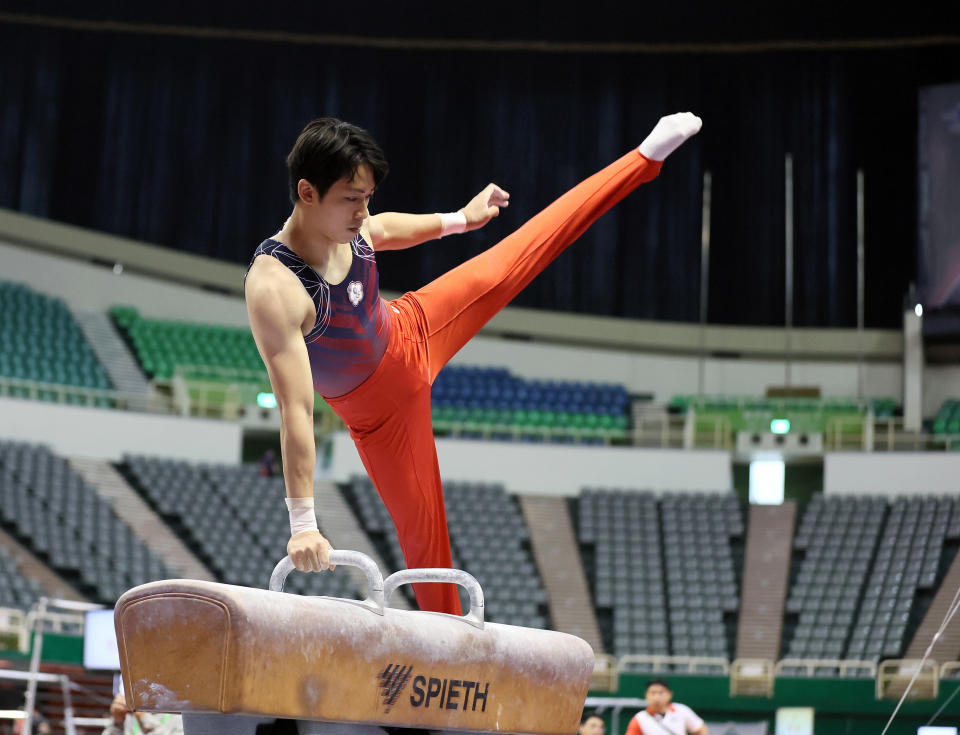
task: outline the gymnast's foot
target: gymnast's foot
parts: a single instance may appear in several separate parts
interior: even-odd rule
[[[651,132],[638,148],[639,152],[646,158],[652,161],[662,161],[684,142],[695,134],[701,129],[702,121],[699,117],[689,112],[682,112],[662,117]]]

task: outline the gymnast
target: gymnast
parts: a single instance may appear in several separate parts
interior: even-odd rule
[[[319,533],[314,507],[313,480],[316,453],[313,426],[314,390],[322,396],[347,426],[365,468],[394,521],[407,567],[450,567],[451,556],[441,482],[431,422],[431,384],[450,358],[591,224],[636,187],[655,178],[667,156],[701,128],[701,119],[688,112],[662,117],[641,145],[573,188],[503,240],[420,289],[389,302],[380,297],[375,252],[409,248],[432,239],[481,228],[509,204],[510,194],[492,182],[457,212],[439,214],[369,213],[369,201],[389,170],[384,153],[365,130],[332,118],[315,119],[304,128],[287,158],[293,212],[279,231],[256,248],[246,277],[245,294],[252,333],[265,364],[281,415],[281,451],[291,531],[286,551],[299,571],[319,571],[329,568],[330,543]],[[461,614],[454,585],[414,585],[417,602],[422,610]]]

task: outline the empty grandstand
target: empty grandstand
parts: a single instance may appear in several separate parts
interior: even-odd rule
[[[275,565],[285,554],[286,542],[289,537],[289,521],[282,499],[285,495],[282,477],[261,477],[256,466],[200,465],[139,456],[128,456],[121,469],[159,515],[167,521],[220,579],[227,583],[262,588],[266,588]],[[291,592],[357,597],[360,591],[351,577],[342,572],[322,575],[292,574],[288,579],[285,589]]]
[[[84,405],[108,405],[96,391],[110,389],[113,385],[63,300],[38,293],[21,283],[0,281],[0,311],[4,316],[0,329],[0,395],[57,400]]]
[[[13,442],[0,442],[0,512],[5,528],[80,592],[95,601],[112,604],[127,588],[152,580],[169,578],[171,574],[162,560],[149,551],[147,547],[117,515],[113,508],[61,457],[55,456],[45,447]]]
[[[734,616],[738,608],[738,583],[743,557],[734,553],[734,545],[745,533],[739,501],[733,495],[669,494],[660,499],[651,492],[586,489],[577,499],[579,535],[599,617],[605,628],[606,646],[617,655],[678,656],[729,659],[736,628]]]

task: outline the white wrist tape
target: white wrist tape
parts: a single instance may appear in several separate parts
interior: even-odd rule
[[[458,234],[466,231],[467,220],[465,214],[459,211],[447,213],[436,213],[441,219],[441,238],[450,234]]]
[[[288,510],[291,532],[292,535],[309,530],[319,530],[316,520],[313,497],[305,498],[292,498],[288,497],[285,499]]]

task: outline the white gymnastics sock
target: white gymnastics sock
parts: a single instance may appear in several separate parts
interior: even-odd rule
[[[686,112],[669,115],[661,118],[651,132],[641,144],[637,150],[646,158],[653,161],[662,161],[685,141],[699,131],[702,125],[702,119],[691,113]]]

